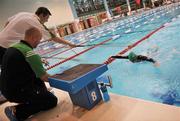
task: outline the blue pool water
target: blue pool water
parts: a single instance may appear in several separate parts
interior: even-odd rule
[[[47,71],[51,74],[59,73],[78,64],[85,63],[102,63],[106,61],[110,56],[115,55],[124,49],[128,46],[136,42],[154,30],[158,28],[163,25],[166,26],[151,36],[151,37],[141,43],[124,54],[125,55],[132,51],[137,54],[146,55],[153,58],[159,62],[160,66],[156,67],[151,63],[147,62],[133,63],[127,60],[121,60],[117,59],[113,62],[108,65],[109,70],[104,74],[111,75],[113,82],[113,88],[108,91],[118,94],[157,102],[180,106],[180,76],[179,72],[180,64],[180,44],[179,40],[180,36],[179,32],[180,20],[180,7],[176,4],[170,6],[166,7],[157,8],[143,13],[122,19],[118,19],[95,28],[87,30],[86,31],[69,36],[64,38],[75,43],[85,43],[82,45],[87,45],[89,46],[74,48],[64,52],[62,52],[68,48],[63,48],[55,49],[51,52],[46,54],[42,54],[42,57],[46,57],[50,63],[50,65],[53,65],[84,50],[89,48],[94,45],[111,38],[109,42],[90,50],[76,57]],[[42,48],[49,47],[51,49],[56,46],[60,46],[55,43],[47,43],[44,45],[40,45],[39,49]]]

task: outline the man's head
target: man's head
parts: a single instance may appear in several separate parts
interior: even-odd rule
[[[40,30],[34,27],[29,28],[27,31],[26,29],[25,36],[25,41],[30,44],[33,48],[36,48],[38,44],[39,44],[41,39],[42,39],[42,33],[39,31]]]
[[[35,14],[40,18],[40,22],[44,24],[44,23],[48,21],[49,17],[51,14],[49,10],[47,8],[43,7],[39,7],[36,11]]]

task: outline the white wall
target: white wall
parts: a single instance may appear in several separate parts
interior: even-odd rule
[[[0,30],[2,29],[8,17],[9,17],[17,13],[22,11],[29,12],[35,12],[37,8],[43,6],[49,8],[50,12],[51,10],[52,15],[50,18],[48,24],[47,22],[47,26],[51,27],[53,26],[62,24],[72,22],[74,19],[71,9],[69,5],[68,0],[0,0]]]

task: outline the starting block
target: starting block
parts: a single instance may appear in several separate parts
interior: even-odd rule
[[[96,79],[106,71],[108,70],[107,65],[105,64],[80,64],[78,65],[73,67],[67,70],[60,74],[55,75],[51,78],[49,78],[49,82],[50,86],[63,90],[68,92],[72,101],[72,103],[81,107],[88,109],[88,110],[94,107],[98,102],[102,100],[102,97]]]

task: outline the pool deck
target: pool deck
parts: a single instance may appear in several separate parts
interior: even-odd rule
[[[180,121],[180,108],[178,107],[161,104],[134,98],[124,96],[120,96],[115,94],[110,94],[111,99],[108,103],[101,102],[91,110],[89,111],[85,109],[81,108],[77,106],[73,106],[69,96],[66,92],[54,89],[53,89],[55,93],[56,96],[58,96],[59,100],[57,107],[48,111],[42,112],[37,114],[28,120],[29,121]],[[8,121],[4,113],[4,108],[8,105],[12,105],[12,104],[8,102],[1,105],[0,106],[0,121]]]

